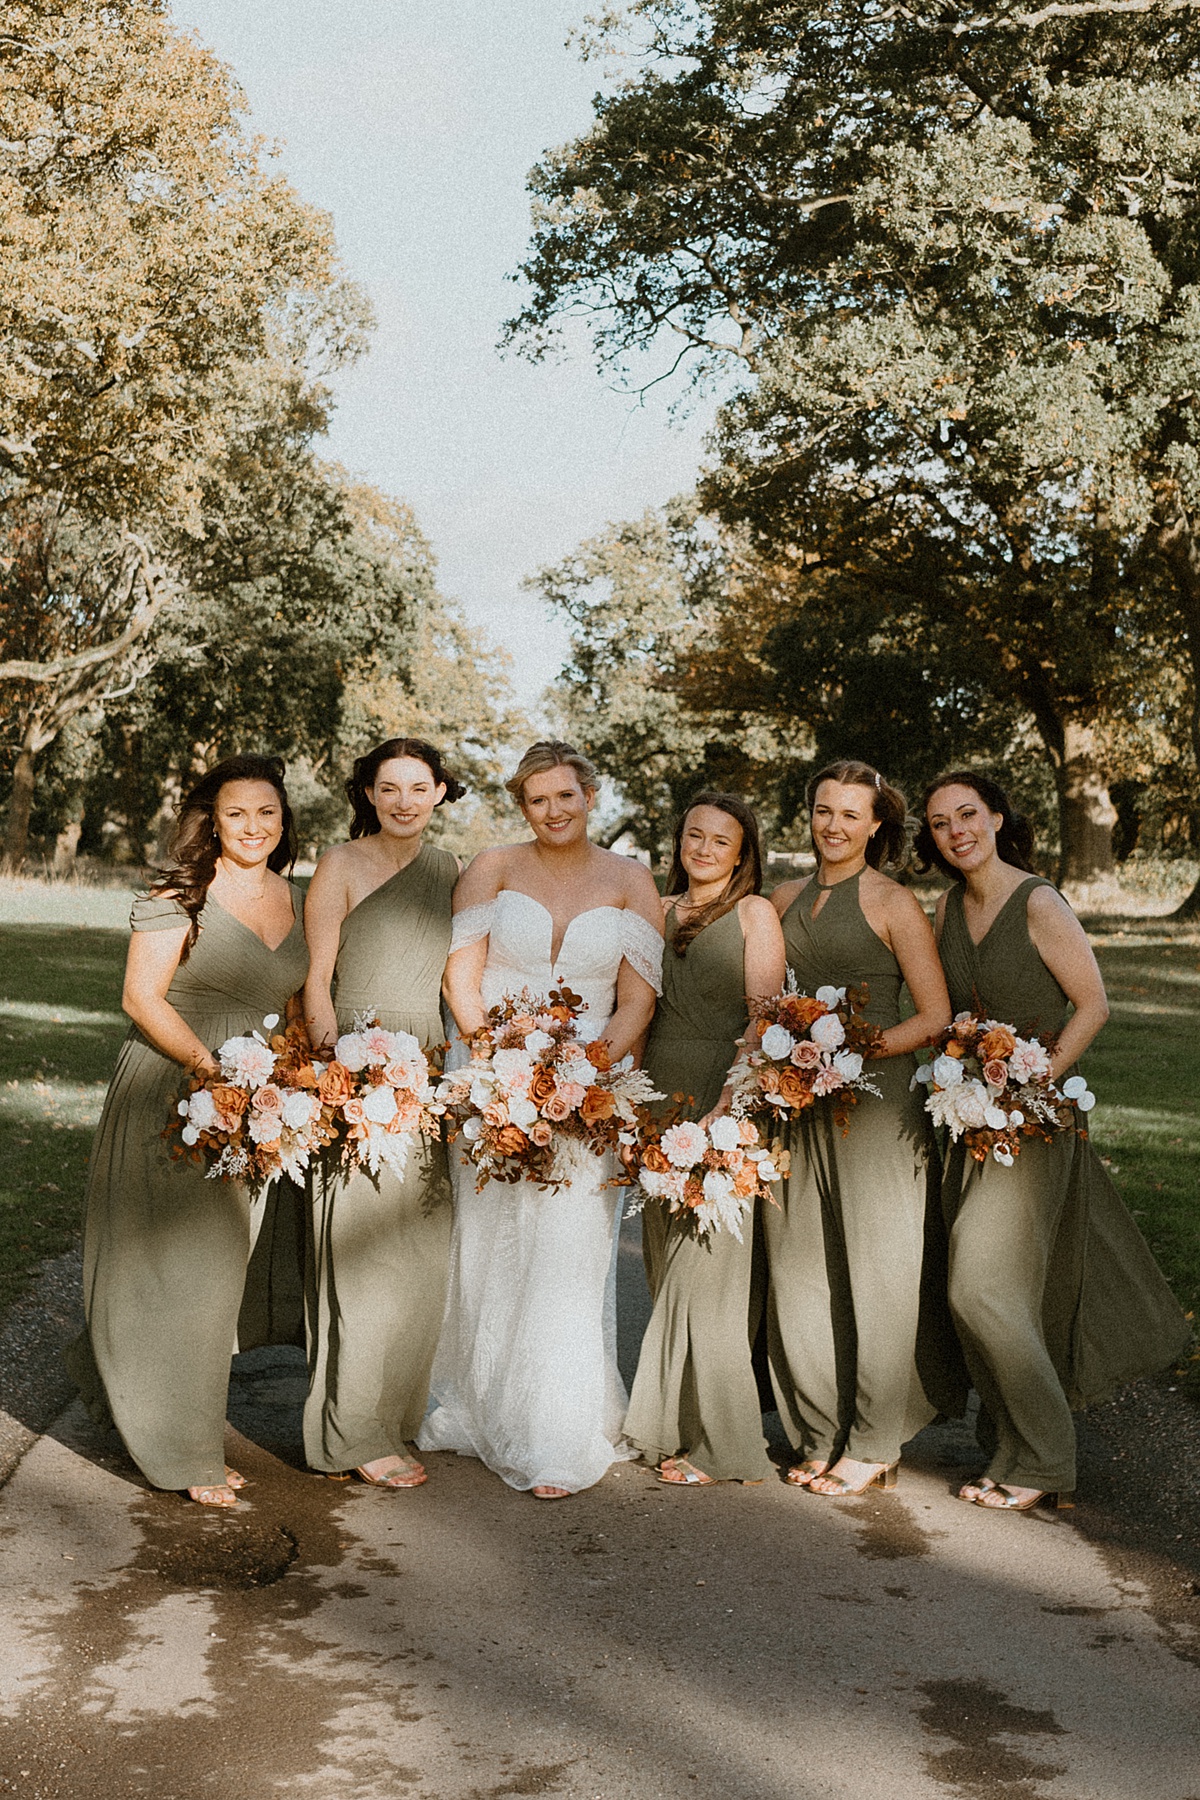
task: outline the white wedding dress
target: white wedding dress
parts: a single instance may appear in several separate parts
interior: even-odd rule
[[[514,1489],[551,1486],[577,1491],[595,1484],[614,1460],[635,1454],[620,1442],[628,1397],[616,1365],[615,1254],[623,1190],[606,1186],[613,1161],[579,1150],[571,1180],[557,1192],[544,1192],[531,1183],[488,1183],[476,1193],[476,1171],[462,1156],[452,1156],[455,1204],[447,1305],[433,1372],[430,1409],[417,1441],[422,1450],[452,1450],[478,1457]],[[537,995],[566,984],[587,1006],[585,1036],[598,1036],[613,1011],[617,976],[623,958],[660,992],[662,939],[637,913],[610,906],[592,908],[571,919],[552,967],[552,915],[532,897],[506,888],[488,905],[468,909],[455,918],[452,950],[489,938],[481,992],[485,1007],[526,988]]]

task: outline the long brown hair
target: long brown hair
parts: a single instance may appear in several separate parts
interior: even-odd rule
[[[806,803],[811,815],[820,785],[825,781],[862,786],[871,793],[873,816],[880,826],[867,843],[865,854],[867,863],[876,870],[886,866],[900,868],[905,863],[907,804],[904,794],[892,785],[872,766],[858,760],[843,760],[827,766],[811,778],[806,787]]]
[[[683,957],[689,945],[701,931],[733,909],[747,895],[760,893],[762,888],[762,861],[759,826],[754,810],[738,795],[711,790],[703,790],[692,797],[678,819],[674,830],[672,863],[666,886],[668,896],[687,893],[688,877],[681,856],[682,841],[690,813],[699,807],[710,806],[723,812],[740,825],[742,840],[737,863],[720,895],[702,907],[692,910],[678,924],[671,943],[677,956]]]
[[[936,792],[952,785],[961,785],[975,792],[988,811],[1003,816],[996,835],[996,851],[1002,861],[1030,874],[1036,873],[1032,866],[1034,835],[1030,820],[1017,811],[1007,791],[993,778],[984,772],[975,770],[953,770],[941,774],[927,786],[921,804],[921,819],[914,843],[919,872],[924,873],[935,867],[961,884],[965,882],[965,875],[942,856],[935,842],[928,818],[929,805]]]
[[[446,791],[440,804],[455,802],[467,792],[466,788],[446,767],[438,750],[430,743],[417,737],[397,737],[386,741],[357,759],[345,784],[345,790],[354,812],[349,835],[352,840],[381,832],[378,814],[367,792],[375,787],[379,770],[385,761],[406,757],[421,761],[430,769],[435,785],[444,784]]]
[[[207,772],[181,801],[177,810],[178,820],[166,865],[156,871],[150,893],[169,891],[177,895],[191,922],[179,961],[185,962],[199,935],[199,921],[216,868],[220,847],[215,822],[215,810],[222,787],[238,780],[261,780],[271,785],[281,801],[282,830],[280,840],[266,861],[274,872],[290,871],[299,850],[293,814],[284,784],[285,764],[277,757],[252,754],[227,757]]]

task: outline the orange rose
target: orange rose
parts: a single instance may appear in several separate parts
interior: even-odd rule
[[[544,1065],[539,1064],[535,1067],[531,1077],[527,1096],[533,1104],[540,1107],[553,1096],[556,1090],[556,1080],[553,1071]]]
[[[505,1156],[519,1156],[529,1147],[529,1140],[524,1132],[514,1125],[508,1124],[496,1135],[495,1146],[498,1152]]]
[[[291,1071],[289,1078],[290,1085],[296,1088],[304,1090],[314,1090],[317,1085],[317,1077],[311,1062],[304,1062]]]
[[[213,1087],[212,1092],[214,1103],[218,1112],[228,1119],[237,1120],[243,1115],[248,1103],[247,1096],[241,1089],[234,1086],[221,1084]]]
[[[584,1099],[579,1109],[584,1123],[590,1125],[602,1122],[612,1117],[615,1111],[616,1104],[614,1096],[609,1090],[594,1086],[589,1086],[586,1091]]]
[[[665,1154],[657,1145],[652,1144],[646,1148],[641,1157],[642,1164],[648,1171],[656,1173],[668,1173],[672,1166]]]
[[[612,1066],[611,1052],[606,1042],[602,1039],[596,1039],[586,1047],[587,1059],[598,1072],[607,1072]]]
[[[351,1097],[354,1087],[352,1074],[345,1066],[335,1060],[328,1065],[317,1080],[317,1093],[323,1103],[332,1106],[341,1106]]]
[[[966,1054],[966,1049],[958,1040],[951,1038],[947,1043],[945,1047],[944,1054],[957,1059],[963,1058]]]
[[[689,1177],[685,1184],[683,1197],[685,1205],[693,1209],[699,1207],[704,1201],[704,1192],[702,1180],[695,1177]]]
[[[734,1192],[736,1196],[746,1198],[754,1194],[758,1185],[756,1169],[754,1164],[747,1162],[734,1174]]]
[[[979,1046],[979,1052],[983,1060],[988,1061],[1007,1058],[1016,1047],[1016,1036],[1004,1026],[996,1026],[984,1035]]]
[[[785,1066],[779,1070],[778,1083],[778,1091],[782,1099],[790,1106],[794,1107],[803,1105],[806,1097],[810,1095],[811,1090],[801,1071],[795,1067]]]

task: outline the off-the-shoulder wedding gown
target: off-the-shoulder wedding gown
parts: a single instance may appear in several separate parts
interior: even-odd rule
[[[476,1170],[461,1156],[454,1157],[455,1213],[446,1312],[433,1372],[431,1407],[417,1442],[423,1450],[453,1450],[478,1457],[512,1487],[556,1486],[576,1492],[597,1482],[613,1461],[631,1453],[619,1441],[628,1398],[616,1364],[615,1268],[622,1189],[606,1187],[613,1161],[580,1151],[571,1180],[558,1192],[543,1192],[531,1183],[489,1183],[476,1193]],[[585,1000],[589,1035],[599,1035],[613,1011],[617,976],[623,958],[659,992],[662,939],[638,914],[608,905],[589,909],[571,919],[552,965],[552,915],[533,897],[506,888],[492,903],[462,912],[455,920],[452,950],[488,937],[482,996],[485,1007],[525,988],[538,995],[564,984]]]

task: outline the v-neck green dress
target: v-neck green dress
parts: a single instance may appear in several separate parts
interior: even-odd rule
[[[425,1416],[431,1369],[444,1311],[452,1217],[446,1150],[441,1140],[421,1139],[411,1147],[404,1175],[318,1170],[312,1174],[314,1244],[309,1266],[309,1392],[304,1414],[304,1447],[311,1467],[335,1473],[403,1452]],[[451,937],[451,897],[459,870],[452,854],[424,844],[415,859],[351,910],[341,926],[333,995],[340,1029],[351,1029],[356,1014],[374,1014],[385,1028],[413,1033],[427,1050],[442,1043],[441,984]]]
[[[84,1295],[87,1330],[68,1353],[67,1363],[93,1413],[110,1415],[133,1458],[154,1487],[178,1490],[224,1482],[223,1449],[229,1374],[246,1280],[250,1241],[250,1194],[240,1183],[206,1179],[203,1169],[187,1160],[172,1162],[162,1134],[187,1079],[181,1066],[157,1051],[134,1025],[122,1046],[92,1147],[87,1186],[84,1237]],[[288,1001],[303,985],[308,968],[300,889],[292,887],[294,924],[275,950],[210,897],[201,912],[199,940],[173,977],[166,997],[211,1051],[229,1037],[262,1030],[265,1016],[284,1013]],[[133,931],[175,930],[188,919],[177,899],[152,894],[136,900],[130,917]]]
[[[792,1168],[782,1191],[782,1207],[763,1209],[768,1271],[768,1341],[772,1381],[785,1430],[793,1446],[807,1457],[830,1463],[842,1454],[862,1462],[894,1464],[904,1443],[934,1415],[918,1374],[917,1345],[930,1147],[921,1095],[909,1092],[916,1058],[905,1055],[869,1062],[865,1072],[883,1096],[862,1095],[852,1110],[846,1137],[836,1127],[828,1099],[806,1109],[787,1134]],[[860,875],[822,889],[814,876],[798,895],[782,919],[788,963],[801,991],[811,994],[822,985],[869,987],[866,1018],[883,1029],[899,1023],[903,978],[897,959],[867,923],[859,901]]]
[[[1182,1354],[1191,1336],[1187,1322],[1088,1139],[1068,1130],[1050,1141],[1026,1139],[1011,1169],[971,1159],[961,1141],[949,1149],[943,1181],[943,1202],[950,1231],[949,1297],[973,1381],[983,1406],[981,1436],[993,1452],[986,1473],[998,1484],[1069,1492],[1075,1486],[1075,1437],[1071,1409],[1108,1396],[1122,1383],[1168,1365]],[[1070,1003],[1031,940],[1028,927],[1028,896],[1046,882],[1033,875],[1014,890],[978,946],[971,939],[963,908],[964,887],[956,884],[948,893],[939,948],[954,1010],[973,1010],[1014,1026],[1021,1035],[1055,1035],[1067,1020]]]
[[[770,1472],[752,1357],[753,1328],[762,1310],[752,1304],[755,1217],[743,1221],[743,1242],[724,1231],[701,1243],[650,1202],[643,1213],[643,1231],[649,1218],[662,1226],[654,1259],[657,1277],[654,1309],[643,1341],[624,1431],[649,1462],[680,1453],[713,1479],[761,1480]],[[663,991],[647,1048],[646,1066],[660,1091],[691,1095],[685,1116],[698,1120],[715,1105],[747,1024],[743,934],[736,907],[698,932],[681,958],[674,953],[675,915],[668,915],[663,963]]]

